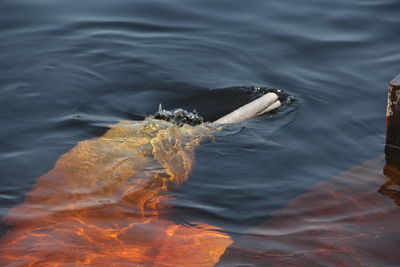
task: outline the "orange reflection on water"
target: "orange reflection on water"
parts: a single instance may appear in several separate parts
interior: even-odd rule
[[[194,150],[202,138],[211,135],[206,127],[176,126],[166,122],[151,120],[141,122],[121,122],[115,125],[102,137],[81,142],[58,160],[54,168],[46,174],[39,178],[33,190],[28,193],[24,202],[10,210],[4,220],[12,227],[0,240],[0,253],[1,263],[10,266],[34,265],[43,266],[58,266],[68,264],[90,265],[145,266],[171,266],[184,265],[213,266],[232,242],[231,238],[214,227],[205,224],[179,225],[162,217],[161,210],[167,207],[168,196],[166,193],[170,185],[178,185],[187,180],[193,164]]]
[[[365,163],[317,185],[307,192],[298,196],[285,207],[272,213],[272,218],[261,225],[250,230],[229,248],[220,261],[224,264],[252,264],[258,266],[398,266],[400,262],[400,255],[398,251],[400,243],[400,232],[398,225],[400,218],[400,210],[395,202],[399,202],[399,195],[395,197],[392,190],[390,194],[381,194],[384,188],[396,182],[382,175],[383,159],[379,158]]]

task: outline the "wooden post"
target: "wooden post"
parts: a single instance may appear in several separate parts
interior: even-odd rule
[[[392,179],[395,178],[400,179],[400,74],[389,83],[388,94],[388,98],[386,118],[386,125],[387,129],[386,134],[386,143],[385,150],[386,164],[384,167],[384,174]]]

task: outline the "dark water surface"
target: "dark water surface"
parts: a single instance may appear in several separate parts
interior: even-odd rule
[[[140,120],[156,111],[160,102],[167,108],[194,108],[207,119],[214,119],[241,104],[245,95],[242,91],[221,89],[239,85],[259,85],[283,88],[300,99],[295,106],[272,117],[265,117],[230,127],[213,142],[206,142],[196,149],[196,165],[189,180],[171,194],[175,197],[174,220],[184,224],[195,220],[220,227],[235,237],[267,220],[271,214],[314,185],[356,165],[383,153],[387,82],[400,72],[400,15],[400,2],[395,0],[347,0],[327,1],[323,0],[237,1],[126,1],[69,1],[3,0],[0,4],[0,177],[0,216],[4,216],[9,208],[23,201],[25,193],[32,188],[37,178],[52,168],[56,160],[80,141],[102,135],[110,124],[120,120]]]

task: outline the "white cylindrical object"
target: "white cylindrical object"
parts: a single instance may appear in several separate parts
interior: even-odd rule
[[[280,100],[277,100],[269,106],[264,110],[258,113],[257,115],[259,116],[263,114],[271,111],[281,106],[281,104]]]
[[[267,93],[261,97],[247,104],[228,114],[213,122],[213,124],[228,124],[241,122],[252,118],[262,114],[280,106],[280,102],[276,93]]]

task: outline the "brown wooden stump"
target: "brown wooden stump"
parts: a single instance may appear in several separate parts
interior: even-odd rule
[[[384,174],[389,177],[393,179],[400,179],[400,74],[389,83],[388,94],[386,120],[387,131],[386,134],[386,144],[385,148],[386,164],[384,167]]]

